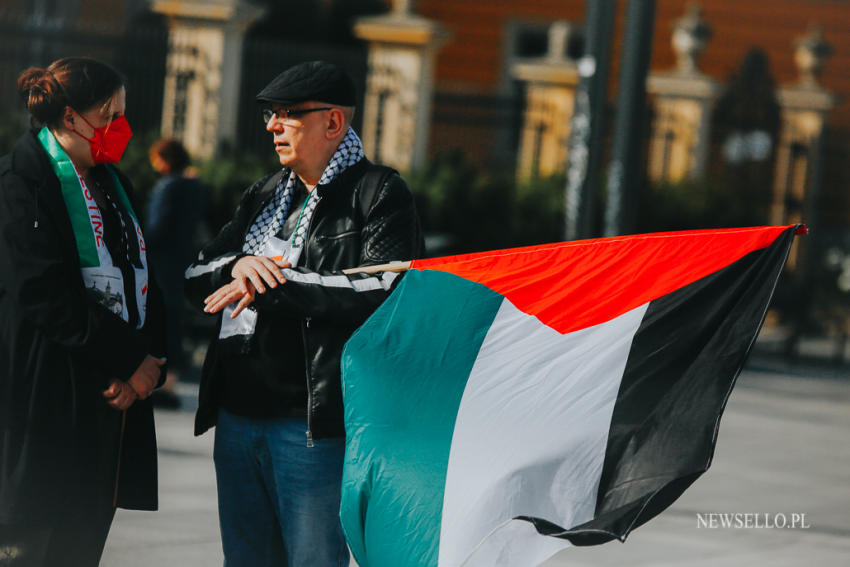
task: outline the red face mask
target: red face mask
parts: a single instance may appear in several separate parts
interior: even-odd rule
[[[95,130],[92,138],[86,138],[75,130],[73,131],[89,142],[92,156],[95,164],[108,163],[116,163],[120,160],[132,135],[132,132],[126,118],[122,115],[114,119],[105,127],[96,128],[80,114],[85,122]]]

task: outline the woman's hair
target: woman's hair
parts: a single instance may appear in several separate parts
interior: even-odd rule
[[[32,118],[39,123],[52,126],[57,124],[62,118],[65,107],[69,106],[79,112],[84,112],[98,105],[105,104],[124,84],[124,78],[112,67],[100,61],[85,57],[71,57],[57,60],[46,68],[33,67],[25,70],[19,75],[17,85],[19,93],[23,99]]]
[[[151,159],[156,155],[168,165],[170,173],[180,173],[190,164],[190,156],[182,143],[175,139],[167,138],[156,142],[149,148],[149,156]]]

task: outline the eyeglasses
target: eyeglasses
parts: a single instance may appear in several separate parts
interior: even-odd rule
[[[276,115],[280,119],[286,121],[311,112],[326,110],[331,110],[333,107],[318,107],[316,108],[311,108],[294,110],[286,108],[283,108],[276,110],[272,108],[264,108],[262,111],[262,115],[263,123],[266,124]]]

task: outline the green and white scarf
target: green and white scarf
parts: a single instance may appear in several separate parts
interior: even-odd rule
[[[76,170],[70,159],[48,128],[44,126],[37,136],[49,157],[52,167],[60,182],[62,195],[71,221],[81,265],[81,274],[90,297],[112,311],[126,321],[130,320],[126,298],[128,293],[121,270],[114,263],[104,239],[104,227],[101,212],[85,182]],[[135,294],[138,313],[138,329],[144,325],[147,305],[148,273],[144,239],[140,226],[126,193],[113,169],[107,165],[119,201],[132,219],[134,232],[138,239],[141,268],[132,266],[135,272],[135,290],[130,290]]]

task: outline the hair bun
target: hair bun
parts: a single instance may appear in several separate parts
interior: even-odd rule
[[[17,86],[19,93],[24,99],[28,98],[31,89],[36,86],[46,73],[46,69],[34,67],[31,67],[22,72],[18,77]]]
[[[61,86],[51,72],[44,68],[31,67],[22,72],[18,78],[17,85],[18,91],[25,103],[28,111],[37,121],[43,124],[51,123],[60,117],[65,105],[65,99]]]
[[[70,57],[56,60],[47,68],[33,67],[25,70],[19,75],[17,84],[19,93],[25,102],[32,118],[39,123],[53,127],[60,125],[66,105],[80,112],[84,112],[96,106],[106,103],[124,84],[123,78],[117,71],[107,64],[88,57]]]

